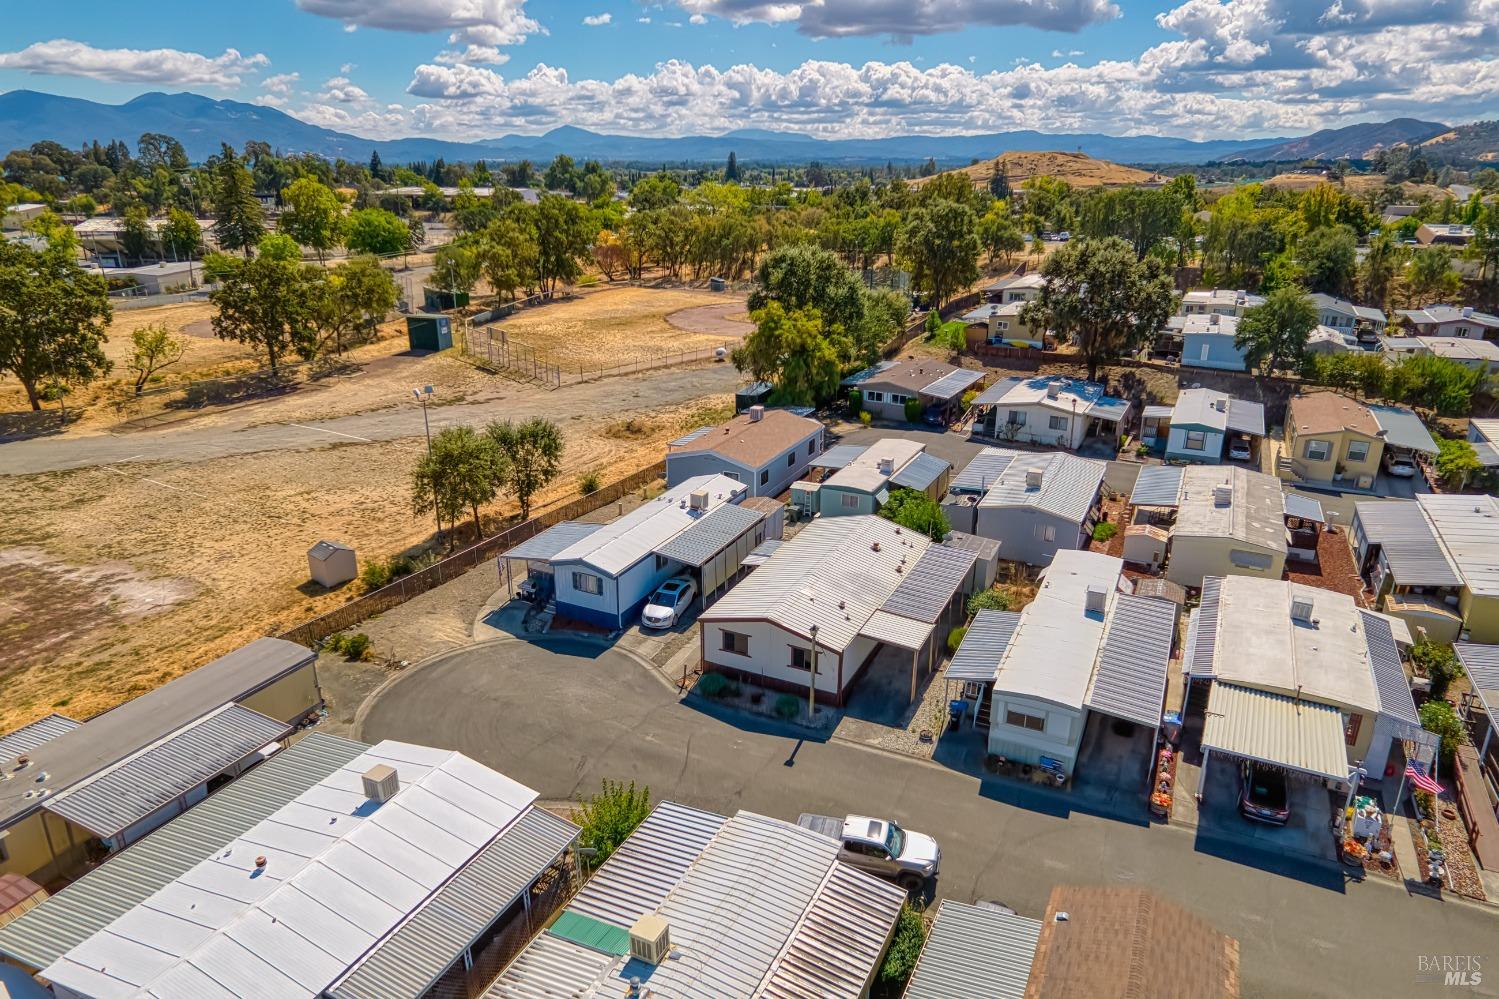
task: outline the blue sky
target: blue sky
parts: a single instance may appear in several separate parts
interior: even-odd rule
[[[272,105],[329,127],[377,137],[417,134],[470,138],[573,124],[608,131],[669,135],[756,126],[836,136],[1026,128],[1218,137],[1291,133],[1406,114],[1455,123],[1499,113],[1499,0],[1195,0],[1147,6],[1122,0],[622,0],[271,0],[225,5],[158,0],[148,5],[70,1],[7,4],[7,40],[0,43],[0,91],[26,87],[117,103],[147,90],[186,90]]]

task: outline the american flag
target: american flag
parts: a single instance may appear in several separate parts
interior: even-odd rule
[[[1415,787],[1433,794],[1440,794],[1444,789],[1439,783],[1428,774],[1424,765],[1416,761],[1409,761],[1405,773]]]

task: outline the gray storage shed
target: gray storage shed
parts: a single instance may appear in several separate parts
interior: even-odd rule
[[[355,550],[350,547],[334,541],[321,540],[308,550],[309,573],[312,580],[328,589],[357,578],[358,572]]]

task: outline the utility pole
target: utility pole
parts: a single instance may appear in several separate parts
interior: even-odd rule
[[[412,389],[413,396],[421,402],[423,415],[428,457],[430,462],[432,456],[432,449],[430,429],[427,408],[428,399],[434,394],[434,387],[429,384],[421,387]],[[441,510],[436,478],[434,478],[433,487],[434,510],[436,521],[437,531],[436,540],[440,541],[442,533],[441,518]]]
[[[808,721],[811,722],[815,711],[815,685],[818,669],[818,647],[817,643],[818,625],[813,623],[810,627],[810,633],[812,644],[812,660],[809,681],[808,710]]]

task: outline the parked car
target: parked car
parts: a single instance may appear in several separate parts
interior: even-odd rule
[[[673,628],[690,606],[696,595],[696,584],[687,576],[678,576],[669,579],[661,585],[648,601],[642,613],[642,625],[653,628]]]
[[[1230,442],[1228,453],[1230,460],[1239,461],[1250,461],[1252,457],[1252,448],[1250,439],[1245,435],[1240,435]]]
[[[1071,238],[1070,231],[1062,231],[1056,234],[1056,240],[1060,242],[1068,242]]]
[[[1239,801],[1239,810],[1244,817],[1251,820],[1276,825],[1284,825],[1289,821],[1290,812],[1286,772],[1254,763],[1246,763],[1242,771],[1242,786]]]
[[[911,893],[920,891],[928,879],[939,875],[940,850],[936,841],[928,835],[902,829],[895,822],[854,814],[843,818],[805,813],[798,818],[798,825],[840,842],[839,859],[875,875],[893,880]]]
[[[1401,478],[1411,478],[1417,474],[1417,469],[1413,458],[1408,455],[1395,453],[1387,448],[1382,459],[1382,464],[1387,474]]]

